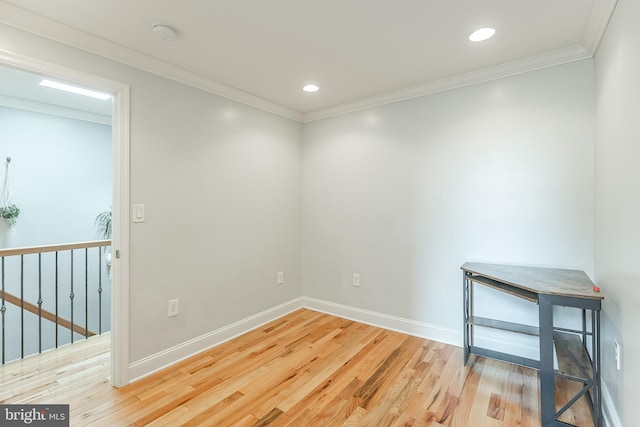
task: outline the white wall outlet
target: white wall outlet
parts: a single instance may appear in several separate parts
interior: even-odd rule
[[[360,274],[356,273],[354,273],[352,277],[352,283],[354,287],[360,287],[361,282],[360,279]]]
[[[277,284],[280,285],[284,283],[284,272],[281,271],[277,273]]]
[[[619,343],[614,338],[614,359],[616,363],[616,366],[617,370],[621,370],[621,347]]]
[[[179,299],[173,299],[168,301],[168,317],[173,317],[178,315],[179,313]]]

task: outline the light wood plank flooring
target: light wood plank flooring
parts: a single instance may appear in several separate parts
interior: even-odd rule
[[[5,403],[69,403],[71,408],[71,426],[418,426],[539,426],[539,408],[538,373],[531,369],[478,357],[466,369],[462,364],[461,349],[308,310],[302,309],[210,350],[120,389],[111,388],[108,381],[109,337],[96,337],[67,348],[0,367],[0,402]],[[587,409],[567,411],[565,421],[580,426],[592,426]]]

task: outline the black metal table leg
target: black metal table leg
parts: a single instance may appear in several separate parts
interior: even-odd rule
[[[540,355],[540,371],[541,421],[543,427],[549,427],[557,425],[555,414],[555,389],[553,339],[553,306],[544,295],[539,295],[539,321],[540,333],[539,337]]]

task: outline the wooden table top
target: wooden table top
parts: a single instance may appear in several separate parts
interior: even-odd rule
[[[594,284],[583,271],[575,270],[492,264],[468,262],[460,267],[464,271],[488,278],[539,294],[554,295],[595,299],[604,299],[601,293],[593,290]]]

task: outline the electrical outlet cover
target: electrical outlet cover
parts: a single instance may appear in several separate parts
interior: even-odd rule
[[[179,313],[179,300],[177,299],[173,299],[168,301],[168,317],[173,317],[178,315]]]
[[[352,283],[354,287],[360,287],[360,274],[356,273],[354,273],[353,276]]]

